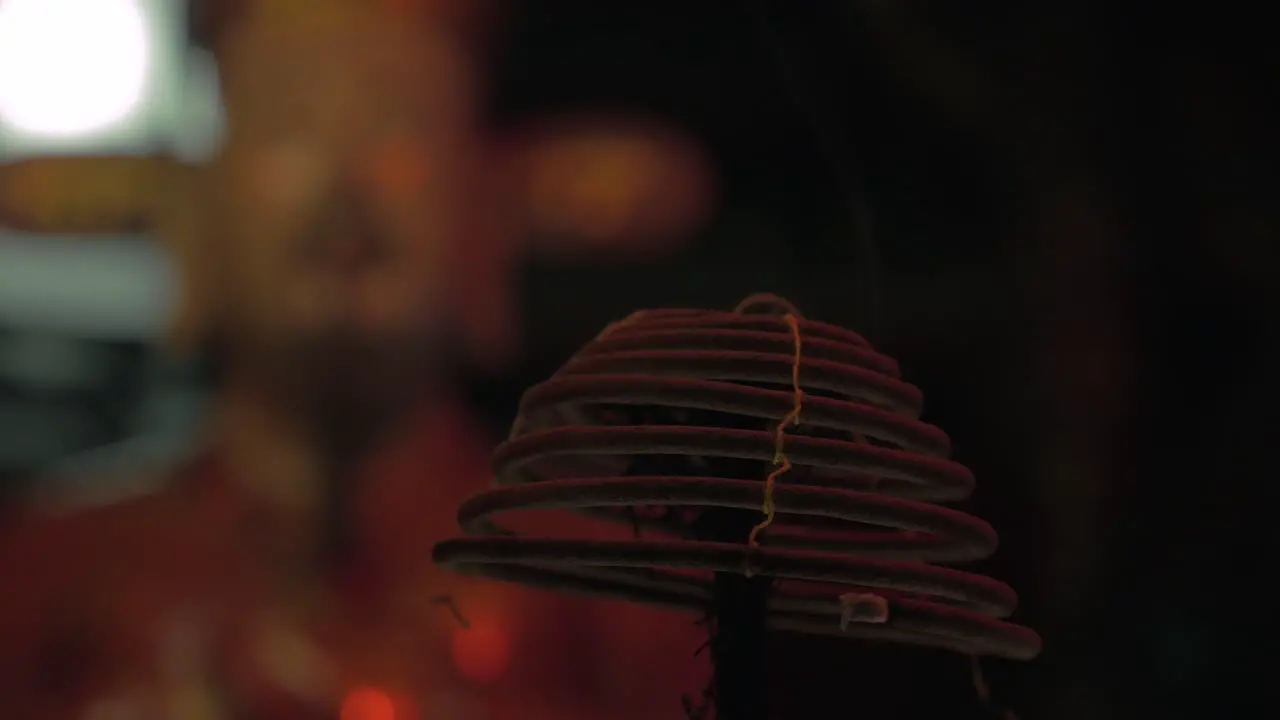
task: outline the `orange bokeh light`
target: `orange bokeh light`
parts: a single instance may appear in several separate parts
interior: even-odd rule
[[[395,704],[390,695],[381,689],[370,687],[357,687],[348,692],[343,701],[340,714],[340,720],[396,720],[396,711]]]

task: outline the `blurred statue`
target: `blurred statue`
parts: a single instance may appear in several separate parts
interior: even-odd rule
[[[445,369],[453,363],[500,363],[511,351],[514,270],[524,253],[653,253],[672,247],[695,226],[709,202],[706,165],[681,135],[631,117],[554,118],[497,138],[480,117],[486,6],[465,0],[276,2],[245,0],[196,5],[220,66],[228,122],[225,146],[210,165],[192,168],[166,158],[60,158],[0,166],[0,221],[35,232],[148,230],[168,246],[181,273],[181,295],[171,336],[174,346],[207,354],[217,370],[216,397],[206,443],[185,463],[158,473],[157,491],[92,508],[54,497],[0,535],[0,700],[7,716],[26,718],[135,717],[550,718],[670,717],[684,678],[695,684],[695,631],[647,621],[646,610],[584,604],[455,578],[432,567],[429,547],[453,532],[456,503],[488,481],[487,442],[450,396]]]

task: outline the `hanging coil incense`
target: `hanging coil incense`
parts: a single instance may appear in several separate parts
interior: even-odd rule
[[[1003,620],[1016,608],[1017,596],[1009,586],[982,576],[933,564],[985,558],[996,549],[997,535],[986,522],[936,503],[961,500],[973,491],[973,475],[949,458],[949,439],[941,430],[920,421],[920,390],[901,380],[898,365],[852,331],[802,318],[788,303],[772,296],[752,296],[733,311],[645,310],[607,328],[547,381],[526,391],[510,437],[492,458],[497,486],[467,500],[457,512],[465,537],[443,541],[434,550],[435,561],[461,572],[565,591],[608,595],[705,613],[715,622],[711,644],[717,717],[730,720],[765,718],[763,636],[766,628],[940,647],[971,655],[1029,660],[1040,651],[1036,633]],[[634,526],[635,539],[608,541],[523,537],[498,522],[502,513],[549,509],[569,510]]]

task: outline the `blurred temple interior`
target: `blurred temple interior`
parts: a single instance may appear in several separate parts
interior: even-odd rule
[[[523,389],[545,378],[609,323],[645,307],[730,308],[749,292],[775,291],[813,318],[855,329],[901,363],[905,378],[924,390],[926,420],[950,434],[956,459],[975,471],[978,490],[964,506],[1000,531],[1001,547],[979,570],[1011,583],[1022,599],[1016,618],[1044,636],[1044,653],[1032,663],[986,663],[991,702],[980,701],[968,659],[939,651],[776,634],[769,640],[777,718],[995,717],[1006,707],[1023,719],[1260,717],[1265,713],[1273,613],[1260,588],[1273,548],[1277,364],[1276,216],[1271,96],[1276,67],[1260,22],[1227,10],[1123,3],[952,5],[924,0],[704,3],[530,0],[504,5],[491,63],[490,120],[496,127],[591,106],[661,118],[691,138],[713,177],[687,244],[670,253],[603,262],[591,253],[546,254],[523,263],[518,274],[518,351],[501,367],[462,367],[454,378],[494,439],[505,437]],[[195,440],[208,401],[209,368],[160,347],[177,295],[171,258],[146,234],[36,235],[0,229],[0,527],[48,486],[104,501],[146,490],[85,483],[180,457]],[[224,134],[215,59],[192,41],[193,14],[183,0],[0,0],[0,164],[64,155],[170,156],[196,164],[214,155]],[[48,66],[43,95],[21,76],[35,66]],[[3,577],[6,594],[23,578]]]

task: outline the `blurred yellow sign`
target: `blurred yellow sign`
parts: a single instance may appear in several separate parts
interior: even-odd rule
[[[13,229],[39,233],[116,233],[145,231],[151,226],[155,209],[166,183],[188,168],[166,158],[109,157],[76,158],[67,157],[34,159],[0,166],[0,224]]]

